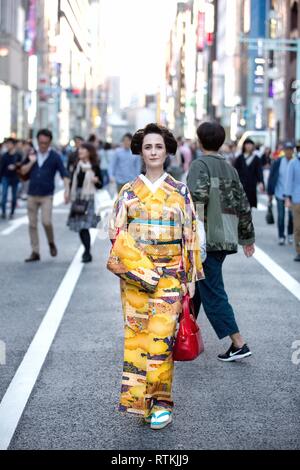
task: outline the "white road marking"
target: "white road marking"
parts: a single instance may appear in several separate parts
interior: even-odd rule
[[[0,232],[1,235],[5,236],[9,235],[21,226],[25,224],[28,224],[28,216],[24,216],[10,222],[10,223],[9,227]],[[64,200],[64,190],[61,190],[56,193],[55,194],[53,200],[53,207],[56,207],[62,204]]]
[[[255,246],[255,250],[254,257],[273,277],[277,280],[291,293],[300,301],[300,283],[289,274],[274,261],[262,250],[257,246]]]
[[[81,261],[81,256],[83,252],[82,245],[78,250],[55,295],[19,367],[6,392],[0,404],[0,450],[6,450],[8,447],[16,429],[40,372],[52,343],[54,339],[83,268],[83,264]],[[91,230],[91,244],[93,245],[95,241],[97,233],[97,229]]]
[[[84,265],[81,261],[83,250],[82,245],[78,250],[61,283],[23,359],[6,392],[0,404],[0,450],[6,450],[9,445],[17,427],[45,360],[61,322],[81,273]],[[109,200],[105,191],[100,194],[101,214],[104,219],[113,203],[112,199]],[[91,246],[96,240],[98,229],[91,229]],[[57,196],[56,201],[57,206],[60,203],[61,197]]]
[[[67,207],[65,208],[54,208],[53,210],[53,214],[65,214],[69,213],[70,209]],[[21,209],[17,209],[15,215],[16,213],[16,216],[20,215],[27,214],[27,209],[25,208],[19,208]],[[15,219],[16,222],[19,219]]]

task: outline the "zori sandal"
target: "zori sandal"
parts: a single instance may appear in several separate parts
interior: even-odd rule
[[[166,410],[161,410],[163,411],[158,411],[153,413],[151,417],[150,428],[153,429],[161,429],[163,428],[172,422],[172,414],[171,412]]]

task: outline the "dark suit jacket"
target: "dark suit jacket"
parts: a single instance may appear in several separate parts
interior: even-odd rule
[[[256,188],[258,183],[264,183],[263,176],[262,166],[260,158],[256,155],[253,159],[249,166],[248,164],[247,166],[243,153],[235,159],[234,166],[238,173],[246,194],[251,207],[257,207],[257,190]]]

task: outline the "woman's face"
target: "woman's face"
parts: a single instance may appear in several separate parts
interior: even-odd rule
[[[151,133],[153,134],[148,134],[144,137],[142,147],[142,156],[145,163],[146,169],[159,169],[163,170],[163,166],[167,156],[166,149],[163,137],[159,134]]]
[[[245,144],[245,153],[252,153],[254,149],[254,145],[251,143],[249,142]]]
[[[80,147],[78,151],[78,153],[79,159],[86,162],[89,161],[89,153],[87,149],[83,147]]]

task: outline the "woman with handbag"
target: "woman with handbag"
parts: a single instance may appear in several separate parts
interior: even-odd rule
[[[90,237],[89,228],[96,228],[100,220],[100,216],[95,214],[95,207],[94,200],[96,189],[102,188],[102,178],[99,166],[97,153],[93,144],[83,142],[80,146],[78,152],[78,162],[72,176],[71,189],[71,208],[67,224],[71,230],[79,233],[80,239],[84,246],[84,252],[82,256],[82,263],[92,262],[92,256],[90,252]]]
[[[150,124],[135,133],[131,145],[132,154],[140,155],[145,165],[145,174],[141,174],[134,181],[124,185],[117,198],[110,223],[110,237],[113,244],[107,265],[108,269],[121,278],[121,295],[125,327],[125,343],[123,375],[119,410],[139,415],[145,419],[152,429],[160,429],[172,422],[173,399],[172,401],[173,359],[173,348],[177,322],[182,309],[183,294],[189,290],[191,297],[194,292],[194,281],[204,277],[200,255],[200,247],[197,237],[195,212],[189,192],[185,184],[176,180],[164,171],[164,163],[168,155],[176,153],[177,143],[172,133],[165,128],[155,124]]]

